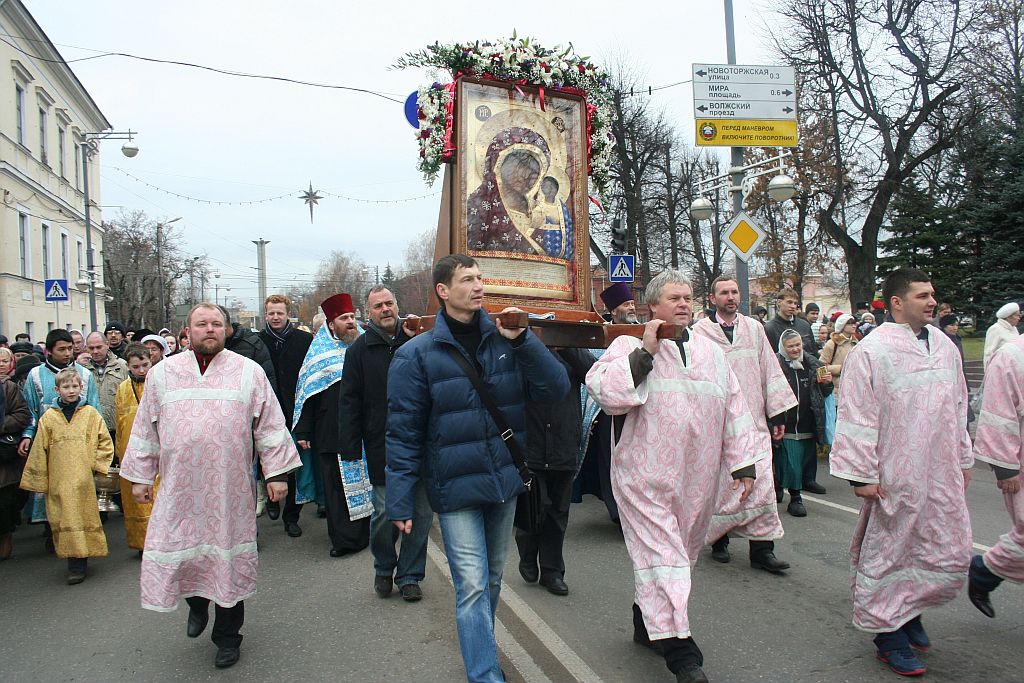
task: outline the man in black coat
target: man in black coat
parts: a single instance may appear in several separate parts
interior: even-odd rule
[[[358,461],[365,450],[370,481],[372,485],[373,512],[370,523],[370,546],[375,570],[374,589],[379,598],[388,598],[396,584],[404,600],[414,603],[423,597],[419,585],[425,574],[428,533],[433,522],[433,514],[422,483],[418,484],[414,504],[412,533],[403,536],[400,551],[396,553],[398,530],[386,516],[385,436],[387,419],[387,378],[391,360],[396,350],[414,335],[407,323],[400,324],[398,305],[392,292],[383,286],[376,286],[368,293],[365,308],[369,320],[365,332],[348,349],[342,377],[338,419],[342,458]]]
[[[779,350],[779,342],[783,332],[787,329],[793,329],[799,333],[803,341],[803,347],[805,351],[815,356],[819,353],[820,348],[813,334],[810,323],[796,314],[800,309],[799,296],[796,291],[790,288],[784,288],[777,295],[777,315],[765,324],[765,330],[773,350]]]
[[[266,298],[264,308],[265,328],[259,334],[259,338],[267,349],[274,372],[273,386],[284,415],[287,427],[291,432],[297,382],[300,369],[313,338],[310,333],[295,328],[289,319],[288,310],[291,302],[285,295],[273,294]],[[302,531],[298,523],[303,505],[296,502],[297,488],[295,471],[288,474],[288,491],[283,512],[283,521],[286,532],[291,538],[301,536]],[[318,462],[306,462],[310,457],[309,451],[300,449],[300,454],[303,458],[303,470],[319,468]],[[280,504],[276,502],[267,502],[268,515],[275,520],[280,513]]]
[[[581,388],[596,357],[586,349],[561,349],[553,354],[566,369],[570,382],[570,393],[555,404],[533,403],[526,407],[526,461],[535,476],[533,486],[540,487],[543,511],[535,532],[531,533],[523,519],[523,510],[518,510],[515,537],[520,556],[519,571],[525,581],[538,582],[554,595],[567,595],[569,590],[564,578],[565,570],[563,546],[568,520],[574,478],[578,467],[582,424]]]

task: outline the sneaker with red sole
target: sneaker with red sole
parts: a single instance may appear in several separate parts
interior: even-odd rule
[[[878,650],[877,654],[877,658],[886,665],[894,672],[900,675],[909,677],[922,675],[927,672],[926,666],[917,657],[909,647],[882,652]]]

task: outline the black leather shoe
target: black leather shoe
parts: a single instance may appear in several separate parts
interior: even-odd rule
[[[677,683],[709,683],[708,679],[700,666],[694,666],[683,669],[675,674]]]
[[[560,577],[556,576],[541,578],[539,583],[548,590],[551,594],[562,596],[568,595],[569,589],[564,580]]]
[[[303,532],[301,528],[297,523],[293,522],[285,522],[284,526],[286,532],[289,537],[296,538],[301,536]]]
[[[778,574],[790,568],[790,564],[786,562],[778,560],[773,552],[763,552],[750,558],[751,567],[762,569],[769,572]]]
[[[981,613],[990,618],[995,618],[995,613],[994,608],[990,600],[990,591],[984,590],[973,582],[969,582],[968,587],[968,596],[970,601]]]
[[[374,591],[379,598],[387,598],[392,593],[393,587],[393,577],[389,575],[375,575],[374,582]]]
[[[721,563],[729,563],[731,559],[731,555],[728,549],[728,536],[712,544],[712,551],[711,556],[714,561]]]
[[[281,511],[280,504],[277,502],[271,502],[268,500],[266,504],[266,513],[270,520],[276,520],[280,517]]]
[[[539,570],[536,561],[530,562],[521,560],[518,565],[521,576],[528,583],[534,583],[538,581],[539,577]]]
[[[791,500],[787,508],[787,512],[794,517],[806,517],[807,513],[806,509],[801,499]]]
[[[209,615],[208,611],[204,613],[198,613],[190,608],[187,623],[187,636],[190,638],[196,638],[202,634],[207,626],[209,619]]]
[[[330,557],[335,558],[342,557],[346,555],[348,551],[343,550],[334,548],[331,548],[330,553]]]
[[[237,647],[222,647],[217,650],[214,663],[216,668],[229,668],[238,662],[240,657],[240,649]]]
[[[404,601],[409,602],[416,602],[421,600],[423,596],[422,591],[417,583],[412,583],[410,584],[402,585],[399,590]]]
[[[803,485],[803,490],[815,494],[822,495],[826,494],[826,488],[817,482],[816,481],[812,481]]]

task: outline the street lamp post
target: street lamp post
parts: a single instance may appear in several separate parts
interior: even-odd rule
[[[108,139],[117,140],[126,140],[121,149],[122,153],[129,158],[135,157],[139,153],[139,148],[133,141],[134,134],[131,130],[123,132],[86,132],[81,134],[82,144],[83,192],[84,204],[84,215],[86,238],[86,277],[77,282],[80,288],[84,284],[88,289],[90,321],[90,329],[94,331],[98,329],[97,319],[96,298],[97,285],[97,273],[95,265],[92,244],[89,189],[89,160],[99,151],[99,141]]]
[[[739,163],[734,162],[727,173],[698,183],[700,196],[692,202],[689,212],[692,219],[698,221],[710,219],[715,213],[715,205],[704,195],[713,190],[725,189],[730,193],[735,214],[743,210],[746,199],[752,191],[756,178],[771,174],[776,174],[770,181],[768,187],[769,197],[774,201],[781,202],[792,198],[796,191],[795,183],[785,172],[784,159],[793,153],[786,151],[760,162],[743,166],[741,153]],[[740,312],[749,316],[749,276],[747,263],[737,255],[735,259],[735,275],[740,292]],[[778,168],[769,167],[777,161]]]

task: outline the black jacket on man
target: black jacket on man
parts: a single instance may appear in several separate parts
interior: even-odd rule
[[[409,339],[399,321],[396,336],[392,338],[374,325],[368,324],[365,332],[347,350],[341,385],[338,417],[342,458],[355,460],[360,458],[365,446],[370,482],[376,486],[386,486],[385,468],[386,464],[385,435],[387,422],[387,380],[389,367],[395,351]]]
[[[259,338],[267,349],[274,369],[276,386],[275,391],[286,421],[287,428],[291,430],[299,372],[313,338],[310,333],[292,328],[282,343],[264,329],[259,334]]]
[[[278,394],[278,389],[275,369],[268,350],[258,334],[245,327],[241,327],[238,323],[232,323],[232,335],[226,339],[225,347],[229,350],[252,360],[261,366],[266,374],[276,395]]]
[[[597,359],[587,349],[563,349],[553,353],[566,370],[570,381],[570,391],[566,397],[555,403],[529,403],[526,412],[526,459],[531,470],[538,473],[546,471],[573,471],[577,470],[582,426],[581,386],[585,381],[587,373]]]
[[[764,328],[771,345],[771,350],[777,353],[779,349],[779,342],[783,333],[787,329],[793,329],[800,334],[803,341],[803,350],[816,357],[820,350],[812,332],[810,324],[804,319],[794,315],[793,320],[786,320],[777,314],[774,318],[766,323]]]

